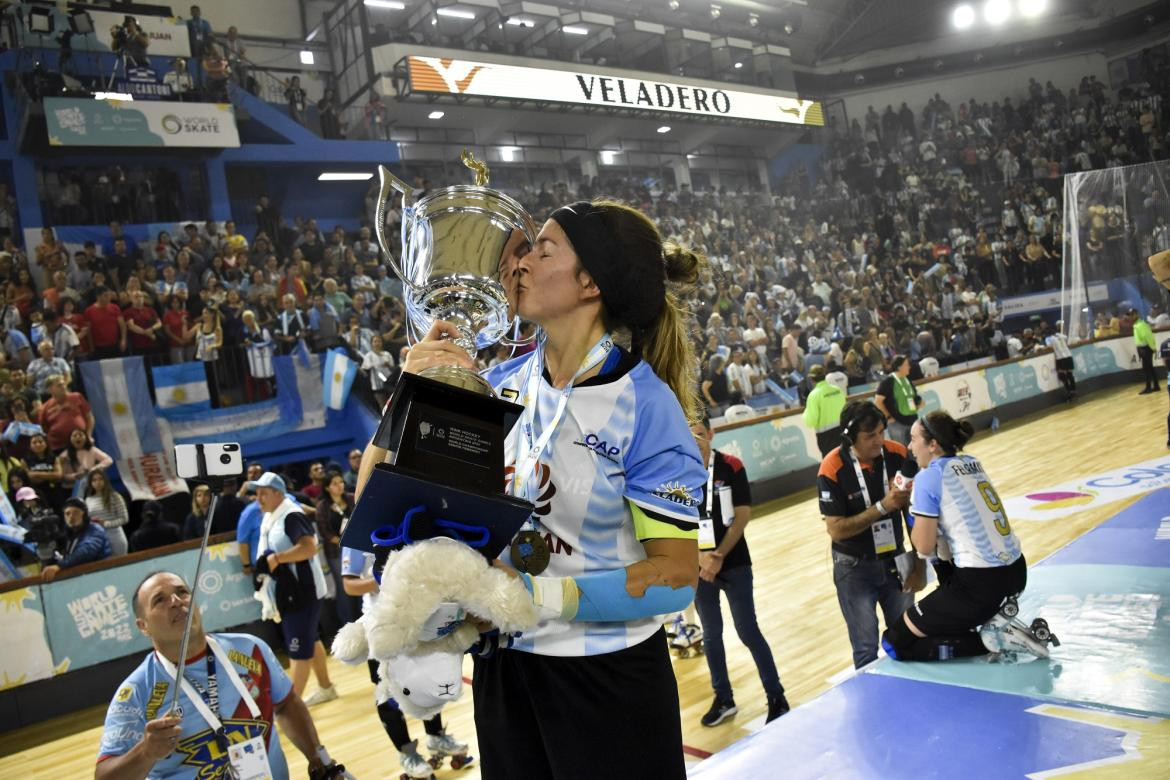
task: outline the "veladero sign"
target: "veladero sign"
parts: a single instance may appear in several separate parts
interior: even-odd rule
[[[703,117],[720,117],[778,123],[824,126],[823,109],[818,102],[772,93],[744,91],[683,82],[654,80],[639,77],[527,67],[435,57],[409,56],[406,62],[412,92],[528,100],[552,103],[587,105],[622,110],[647,110]]]

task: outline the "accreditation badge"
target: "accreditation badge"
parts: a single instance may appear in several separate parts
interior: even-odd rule
[[[887,517],[883,517],[873,523],[871,529],[873,535],[875,554],[880,555],[891,552],[896,549],[896,541],[894,530],[893,520]]]
[[[702,517],[699,519],[698,542],[698,550],[712,550],[716,548],[716,542],[714,530],[714,521],[709,517]]]
[[[266,748],[262,737],[256,736],[244,742],[229,745],[228,750],[229,761],[234,771],[234,777],[238,780],[273,780],[273,775],[269,763]]]

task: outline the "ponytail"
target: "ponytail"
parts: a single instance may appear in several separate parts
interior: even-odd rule
[[[657,376],[670,386],[690,423],[700,420],[704,412],[695,378],[698,372],[691,329],[688,324],[688,311],[672,288],[693,285],[697,278],[700,266],[705,259],[701,254],[669,242],[663,245],[668,285],[664,304],[657,318],[646,330],[643,337],[642,354]]]
[[[934,411],[921,418],[921,422],[925,433],[932,440],[936,441],[947,455],[953,455],[963,448],[974,435],[974,429],[971,423],[965,420],[959,421],[954,420],[950,415],[942,411]]]

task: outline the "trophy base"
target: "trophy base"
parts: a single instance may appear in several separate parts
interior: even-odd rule
[[[436,483],[427,476],[414,473],[391,464],[378,464],[373,471],[358,503],[342,534],[341,545],[376,554],[379,548],[372,540],[372,535],[387,525],[399,526],[408,511],[421,505],[437,518],[469,526],[477,526],[487,531],[487,543],[475,548],[489,560],[497,558],[533,511],[532,503],[504,494],[482,494]],[[448,535],[439,530],[435,535]],[[483,534],[469,534],[481,538]]]
[[[487,381],[476,372],[457,366],[444,365],[431,367],[419,372],[420,376],[471,392],[494,398],[496,397],[495,391]]]
[[[473,389],[417,374],[405,373],[400,376],[373,441],[375,445],[394,453],[393,463],[401,470],[416,474],[425,474],[434,482],[485,495],[500,494],[504,487],[504,440],[524,408],[496,397],[487,384],[473,372],[456,369],[449,371],[452,379],[469,382]]]

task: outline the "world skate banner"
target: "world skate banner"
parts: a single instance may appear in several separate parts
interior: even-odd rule
[[[1144,494],[1159,488],[1170,486],[1170,454],[1161,457],[1101,474],[1061,484],[1005,500],[1004,504],[1008,517],[1012,520],[1044,521],[1061,519],[1069,513],[1100,506],[1123,499]]]

